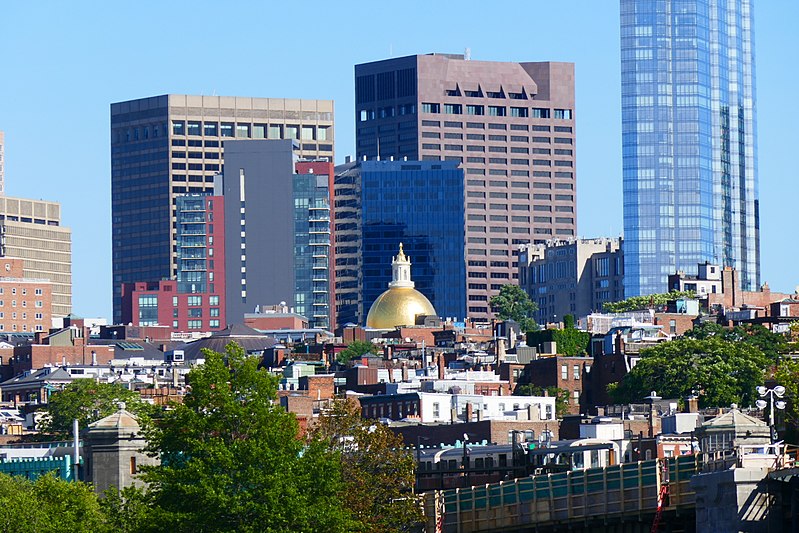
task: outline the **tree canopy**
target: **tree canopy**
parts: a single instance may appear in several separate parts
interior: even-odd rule
[[[760,349],[750,344],[730,342],[714,337],[703,339],[680,339],[659,344],[641,351],[641,359],[616,387],[611,387],[610,392],[615,401],[623,403],[643,400],[653,389],[663,398],[684,398],[693,393],[698,394],[700,407],[726,407],[733,403],[741,405],[752,405],[757,398],[755,388],[763,383],[764,371],[770,362]]]
[[[673,300],[683,298],[691,299],[697,297],[693,291],[673,291],[668,293],[663,293],[632,297],[616,302],[607,302],[603,304],[604,311],[614,313],[624,312],[648,309],[657,306],[664,305]]]
[[[374,343],[366,341],[355,340],[347,346],[347,348],[339,352],[336,356],[336,360],[340,363],[346,365],[351,360],[359,358],[368,353],[378,354],[378,348]]]
[[[513,320],[519,324],[523,332],[530,331],[536,329],[536,323],[533,315],[538,309],[537,304],[531,300],[525,291],[517,285],[511,284],[506,284],[501,287],[500,292],[496,295],[492,296],[489,302],[493,310],[501,320]]]
[[[148,430],[149,449],[162,457],[160,466],[144,467],[143,479],[150,484],[144,497],[151,508],[151,513],[140,513],[142,506],[128,505],[129,509],[142,515],[135,527],[148,532],[147,524],[156,524],[159,531],[192,532],[340,532],[357,530],[348,510],[339,504],[344,487],[339,457],[317,442],[303,443],[295,417],[275,403],[277,379],[264,369],[259,369],[257,358],[247,357],[242,348],[231,342],[224,355],[205,350],[205,363],[189,372],[190,389],[182,404],[177,404]]]
[[[78,379],[66,386],[63,390],[53,393],[49,398],[46,410],[46,415],[43,419],[39,429],[43,433],[58,439],[64,440],[71,438],[74,418],[78,420],[80,428],[84,429],[90,423],[112,414],[117,411],[119,402],[125,402],[127,410],[135,414],[141,419],[147,419],[152,411],[152,406],[142,401],[140,395],[120,384],[98,383],[92,379]]]
[[[338,400],[333,403],[332,408],[321,416],[318,425],[312,433],[312,439],[323,444],[340,455],[346,489],[342,495],[342,505],[353,513],[361,525],[358,531],[381,533],[408,531],[421,522],[423,518],[413,492],[415,462],[413,456],[404,448],[402,438],[383,425],[373,421],[362,419],[358,405],[346,400]]]
[[[68,482],[57,478],[52,474],[38,477],[34,482],[23,477],[0,474],[0,533],[61,533],[65,532],[86,533],[99,533],[112,530],[108,526],[99,502],[90,485],[80,482]]]
[[[712,338],[718,338],[728,342],[744,343],[758,348],[772,361],[776,361],[781,355],[797,350],[797,343],[792,343],[789,337],[780,333],[774,333],[762,325],[754,324],[746,324],[728,328],[712,322],[706,322],[685,333],[683,337],[701,340]]]

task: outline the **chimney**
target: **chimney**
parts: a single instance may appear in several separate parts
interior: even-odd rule
[[[439,354],[437,359],[438,375],[438,379],[439,379],[443,380],[445,375],[444,368],[444,356],[442,352],[441,354]]]
[[[345,163],[349,163],[353,160],[352,159],[350,155],[346,155],[348,156],[345,156]]]
[[[455,408],[451,408],[451,414],[450,412],[451,418],[451,424],[454,424],[458,422],[458,416],[457,411]]]
[[[690,395],[692,396],[687,397],[685,401],[685,412],[690,413],[699,413],[698,402],[698,397],[694,395]]]
[[[472,422],[473,412],[474,409],[472,403],[467,403],[466,408],[466,422]]]

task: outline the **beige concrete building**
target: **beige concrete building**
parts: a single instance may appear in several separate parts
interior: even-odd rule
[[[4,152],[4,132],[0,131],[0,195],[5,194],[4,183],[4,169],[5,165]]]
[[[71,313],[71,290],[72,286],[71,269],[71,230],[60,225],[60,203],[7,197],[0,197],[0,257],[10,257],[23,259],[22,277],[46,280],[52,282],[52,317],[64,317]],[[45,329],[50,329],[48,323]]]
[[[224,161],[224,141],[236,139],[294,139],[299,144],[298,157],[332,162],[334,157],[334,106],[332,100],[314,100],[213,96],[164,95],[111,104],[112,230],[114,305],[114,323],[121,319],[121,283],[155,281],[175,277],[177,266],[176,226],[176,196],[188,193],[213,194],[213,176],[221,172]]]
[[[518,245],[576,236],[575,76],[573,63],[539,62],[526,63],[474,61],[457,54],[425,54],[356,65],[356,134],[358,159],[458,160],[465,173],[467,308],[469,317],[486,319],[491,316],[488,300],[506,283],[517,283]]]

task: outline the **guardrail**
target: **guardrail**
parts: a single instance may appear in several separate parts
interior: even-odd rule
[[[668,484],[668,498],[663,507],[664,511],[690,509],[695,505],[694,495],[689,483],[691,477],[701,470],[702,455],[689,455],[675,458],[661,459],[616,465],[606,467],[535,476],[466,488],[433,491],[423,494],[427,532],[458,533],[511,530],[527,527],[565,525],[572,521],[611,520],[632,516],[640,519],[644,514],[652,518],[657,510],[661,484]]]

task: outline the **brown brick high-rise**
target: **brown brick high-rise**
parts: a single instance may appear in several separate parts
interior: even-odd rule
[[[471,61],[461,55],[429,54],[392,59],[355,66],[357,157],[363,159],[454,160],[460,162],[465,174],[467,308],[470,318],[489,318],[488,300],[504,284],[517,282],[518,245],[526,243],[544,243],[547,239],[572,237],[576,234],[575,125],[574,64],[552,62],[526,63]]]

